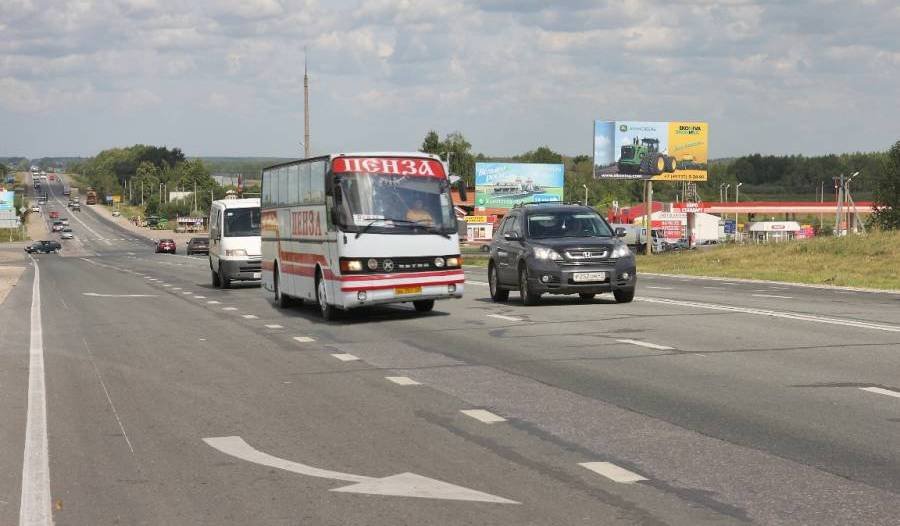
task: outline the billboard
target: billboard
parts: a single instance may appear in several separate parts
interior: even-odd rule
[[[492,208],[511,208],[518,203],[529,202],[563,201],[564,165],[558,164],[507,163],[480,162],[475,165],[475,178],[476,192],[475,203],[477,207]]]
[[[0,191],[0,211],[14,211],[14,199],[15,193],[12,191]]]
[[[610,179],[639,179],[659,181],[706,181],[708,156],[708,123],[699,122],[594,121],[594,177]]]

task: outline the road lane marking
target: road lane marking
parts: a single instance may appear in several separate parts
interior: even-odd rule
[[[284,327],[282,325],[274,324],[266,324],[265,327],[271,329],[280,329]]]
[[[296,336],[292,338],[297,342],[306,343],[312,342],[316,341],[313,338],[305,336]]]
[[[509,504],[520,504],[515,501],[408,472],[381,478],[370,477],[322,469],[273,456],[255,449],[238,436],[203,438],[205,443],[223,453],[242,460],[307,476],[350,482],[354,484],[329,490],[337,492],[425,498]]]
[[[768,294],[751,294],[751,296],[755,297],[768,298],[789,299],[793,299],[793,297],[789,296],[778,295]]]
[[[37,261],[32,257],[34,271],[30,320],[29,364],[28,396],[25,439],[23,459],[19,524],[48,526],[52,525],[51,512],[51,494],[50,489],[45,380],[40,291],[40,273]]]
[[[673,289],[672,287],[654,286],[647,286],[644,288],[651,289],[667,290],[671,290]]]
[[[96,297],[123,298],[134,298],[153,297],[157,297],[156,295],[148,294],[106,294],[90,292],[81,293],[85,296]]]
[[[460,412],[472,418],[488,424],[497,423],[506,421],[506,419],[489,411],[481,409],[473,409],[469,410],[461,410]]]
[[[723,287],[709,286],[703,286],[702,288],[706,289],[719,290],[724,290]]]
[[[258,316],[250,314],[246,314],[241,316],[244,318],[247,319],[258,319]]]
[[[193,292],[191,291],[183,291],[182,294],[187,295],[193,294]]]
[[[232,311],[239,310],[235,307],[223,307],[222,310],[225,311]]]
[[[861,390],[893,397],[900,398],[900,392],[890,390],[876,387],[863,387],[865,388],[860,388]]]
[[[833,318],[814,315],[734,306],[668,299],[667,298],[637,297],[634,301],[670,305],[674,305],[697,308],[773,317],[827,324],[890,332],[900,332],[900,326],[853,320],[847,319]]]
[[[93,367],[103,389],[116,421],[121,431],[127,445],[133,456],[135,454],[133,446],[126,432],[115,406],[113,402],[101,373],[94,360],[92,351],[85,338],[82,338],[82,340]]]
[[[648,480],[647,478],[609,462],[587,462],[578,464],[615,482],[628,484]]]
[[[387,376],[386,379],[398,385],[404,386],[408,386],[421,385],[421,383],[414,380],[408,377],[402,376],[397,377]]]
[[[206,299],[206,297],[201,295],[196,295],[192,297],[195,299]]]
[[[498,314],[489,314],[486,316],[490,317],[504,320],[509,321],[523,321],[523,319],[515,317],[502,315]]]
[[[485,282],[476,281],[472,281],[467,279],[464,284],[468,284],[482,286],[489,286],[489,283]]]
[[[183,288],[179,287],[173,287],[172,289],[173,291],[177,290],[181,290]]]
[[[164,287],[170,287],[173,285],[169,284],[163,284]]]
[[[335,353],[330,355],[339,360],[344,362],[360,360],[357,356],[351,354],[343,353]]]
[[[209,304],[220,304],[220,302],[216,300],[210,300],[205,303]]]
[[[639,346],[659,350],[673,350],[673,347],[656,344],[637,340],[627,339],[617,339],[616,342]]]

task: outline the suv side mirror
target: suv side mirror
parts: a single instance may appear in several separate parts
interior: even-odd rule
[[[503,236],[505,240],[510,241],[521,241],[523,240],[522,236],[519,233],[513,232],[506,234]]]
[[[616,237],[624,237],[626,236],[626,232],[625,228],[621,227],[616,227],[615,229],[615,233]]]

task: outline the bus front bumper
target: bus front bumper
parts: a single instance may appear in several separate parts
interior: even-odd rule
[[[343,307],[347,309],[373,305],[418,301],[423,300],[433,300],[462,298],[464,290],[464,282],[447,284],[432,284],[409,287],[400,286],[388,288],[380,288],[368,290],[342,291]]]

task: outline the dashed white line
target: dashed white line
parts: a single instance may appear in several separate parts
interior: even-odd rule
[[[201,295],[196,295],[192,297],[195,299],[206,299],[206,297]]]
[[[351,354],[343,353],[335,353],[330,355],[339,360],[344,362],[360,360],[357,356]]]
[[[723,288],[722,287],[708,286],[703,286],[702,288],[706,289],[719,290],[723,290]]]
[[[223,307],[222,310],[225,311],[233,311],[238,310],[237,307]]]
[[[673,347],[656,344],[637,340],[627,339],[617,339],[616,342],[634,345],[658,350],[673,350]]]
[[[471,409],[469,410],[461,410],[460,412],[470,417],[485,423],[492,424],[492,423],[505,422],[506,419],[489,411],[481,409]]]
[[[587,462],[578,464],[615,482],[622,483],[632,483],[647,480],[647,478],[609,462]]]
[[[193,294],[193,292],[191,291],[183,291],[182,294],[187,295]]]
[[[793,299],[793,297],[789,296],[778,295],[768,294],[751,294],[751,296],[755,297],[768,298],[789,299]]]
[[[205,303],[209,304],[220,304],[220,302],[216,300],[210,300]]]
[[[250,314],[246,314],[241,316],[244,318],[247,319],[258,319],[258,316]]]
[[[179,287],[173,287],[172,289],[173,291],[177,290],[181,290],[183,288]]]
[[[672,287],[654,286],[647,286],[644,288],[653,289],[666,290],[670,290],[674,289]]]
[[[524,321],[520,318],[515,317],[496,314],[489,314],[486,316],[490,317],[504,320],[509,321]]]
[[[403,386],[408,386],[421,385],[421,383],[414,380],[408,377],[402,376],[397,377],[387,376],[386,379],[396,384]]]
[[[282,325],[274,324],[266,324],[265,327],[271,329],[280,329],[284,327]]]
[[[900,398],[900,392],[890,390],[876,387],[864,387],[866,388],[859,388],[864,391],[880,394],[893,397]]]
[[[292,338],[298,342],[305,343],[314,342],[315,340],[316,339],[310,337],[304,336],[297,336]]]

